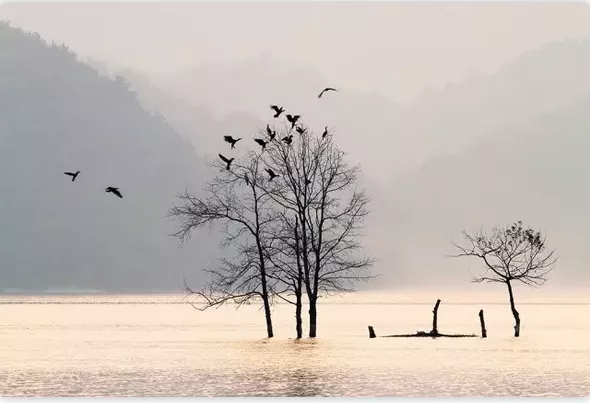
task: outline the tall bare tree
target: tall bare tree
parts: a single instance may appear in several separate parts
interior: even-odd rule
[[[185,241],[194,229],[221,222],[224,235],[222,246],[236,251],[236,256],[233,260],[222,258],[218,267],[206,270],[211,274],[211,281],[200,291],[195,291],[186,286],[187,294],[194,294],[205,300],[204,309],[220,306],[230,301],[243,305],[255,298],[260,298],[263,304],[268,338],[274,337],[271,315],[272,281],[267,265],[266,250],[266,228],[275,220],[270,197],[260,190],[259,182],[264,181],[260,154],[250,151],[245,158],[235,161],[229,168],[227,163],[215,162],[213,166],[219,168],[219,174],[205,187],[207,198],[194,197],[187,191],[180,195],[180,204],[172,209],[169,215],[180,221],[179,229],[174,235]]]
[[[347,164],[345,154],[335,143],[332,134],[317,136],[301,123],[298,132],[292,131],[292,126],[286,125],[278,134],[279,141],[273,141],[268,145],[263,157],[266,165],[279,177],[262,185],[264,190],[283,210],[293,212],[297,218],[299,233],[298,251],[303,272],[304,286],[309,302],[309,337],[317,337],[317,301],[320,296],[331,292],[350,291],[355,283],[372,277],[368,271],[374,260],[362,254],[360,240],[364,220],[368,213],[369,199],[364,190],[357,186],[359,167]],[[292,141],[282,141],[289,136],[293,136]]]
[[[545,283],[547,274],[553,269],[557,261],[554,250],[547,249],[546,236],[539,231],[523,227],[523,222],[519,221],[509,226],[495,226],[489,234],[483,230],[470,234],[463,230],[463,238],[467,241],[468,246],[453,245],[460,251],[455,257],[468,256],[480,258],[484,264],[484,272],[472,278],[472,282],[496,282],[505,284],[508,290],[511,310],[515,321],[514,336],[519,338],[521,321],[519,313],[516,309],[513,290],[511,282],[516,281],[532,287],[538,287]]]

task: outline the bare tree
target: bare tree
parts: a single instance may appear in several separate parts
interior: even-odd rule
[[[481,258],[485,266],[483,273],[472,278],[472,282],[493,282],[504,283],[508,288],[511,310],[515,321],[514,336],[519,338],[521,320],[515,305],[513,290],[511,282],[516,281],[532,287],[538,287],[545,283],[547,274],[553,269],[557,261],[554,250],[548,249],[546,245],[546,237],[539,231],[524,227],[522,222],[518,221],[510,226],[503,227],[495,226],[490,234],[481,229],[472,235],[463,230],[463,237],[470,245],[465,247],[454,244],[460,253],[455,257],[470,256]]]
[[[249,302],[254,298],[261,298],[264,308],[268,338],[273,337],[273,331],[271,315],[272,280],[267,265],[265,246],[266,227],[274,221],[274,214],[270,204],[271,200],[265,193],[260,191],[259,182],[265,180],[261,168],[261,155],[251,151],[242,161],[234,161],[230,170],[228,163],[217,162],[213,164],[221,172],[205,187],[208,198],[193,197],[187,190],[179,196],[181,203],[170,211],[170,216],[180,221],[180,228],[173,235],[185,241],[194,229],[220,222],[224,236],[222,247],[236,250],[236,257],[231,260],[222,258],[218,267],[206,270],[212,276],[210,281],[201,291],[195,291],[186,286],[186,290],[189,295],[197,295],[206,301],[203,309],[220,306],[231,301],[241,305]]]
[[[371,257],[361,255],[360,238],[364,219],[368,213],[369,199],[364,190],[358,188],[357,183],[359,168],[350,166],[345,159],[345,154],[334,142],[332,134],[325,136],[315,136],[311,130],[301,124],[297,135],[288,124],[280,131],[279,140],[293,135],[293,141],[274,141],[269,144],[263,157],[266,165],[279,175],[276,179],[261,184],[265,192],[280,208],[294,213],[297,217],[298,239],[298,254],[303,272],[304,285],[309,302],[309,337],[317,337],[317,301],[322,294],[352,290],[353,283],[366,280],[372,277],[367,271],[374,261]]]

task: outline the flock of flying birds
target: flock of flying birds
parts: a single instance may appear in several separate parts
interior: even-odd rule
[[[285,116],[287,120],[291,125],[290,131],[294,129],[301,135],[306,131],[302,126],[296,126],[298,121],[302,117],[299,115],[286,114]],[[263,152],[268,143],[275,140],[276,134],[275,130],[272,131],[268,123],[266,129],[268,137],[267,141],[259,138],[255,138],[254,141],[261,146]],[[243,138],[238,138],[234,139],[231,135],[225,135],[223,138],[225,142],[229,143],[232,149],[234,149],[237,142]],[[270,108],[275,112],[273,116],[274,118],[278,118],[286,110],[283,108],[276,105],[271,105]],[[230,170],[231,165],[235,158],[228,158],[220,153],[219,157],[226,165],[226,169]],[[280,140],[289,145],[293,142],[293,137],[292,133],[287,135]],[[318,98],[321,98],[324,93],[330,91],[339,91],[337,88],[327,87],[319,93]],[[278,176],[271,168],[265,168],[270,177],[269,180],[272,180]],[[322,134],[322,138],[325,138],[328,134],[328,126],[325,126],[324,132]],[[247,184],[250,184],[248,177],[245,177]]]
[[[122,194],[120,193],[119,188],[109,186],[104,190],[108,193],[112,193],[120,198],[122,198]],[[64,172],[64,174],[71,177],[71,181],[74,182],[80,173],[79,169],[78,171],[74,172]]]
[[[290,131],[294,129],[300,134],[306,132],[304,128],[296,125],[301,115],[297,115],[285,114],[286,118],[291,125]],[[262,139],[256,138],[253,140],[261,146],[263,151],[265,148],[267,143],[274,140],[276,135],[275,131],[270,129],[268,123],[266,129],[269,138],[268,142]],[[120,198],[124,198],[118,188],[110,186],[105,189],[105,192],[110,193]],[[231,144],[231,149],[235,149],[235,144],[243,138],[234,139],[231,135],[226,135],[223,140]],[[271,105],[271,109],[275,112],[273,117],[277,118],[286,110],[283,108],[276,105]],[[231,165],[235,158],[228,158],[220,154],[218,154],[221,160],[227,164],[226,169],[229,170]],[[80,173],[79,170],[75,172],[64,172],[64,174],[71,177],[71,181],[74,182]],[[293,135],[289,134],[280,140],[289,145],[293,142]],[[318,98],[321,98],[324,93],[330,91],[339,91],[339,90],[331,87],[327,87],[319,93]],[[278,176],[272,169],[267,168],[266,171],[269,175],[271,180]],[[321,138],[325,138],[328,134],[328,128],[326,125]],[[248,177],[244,177],[248,185],[249,183]]]

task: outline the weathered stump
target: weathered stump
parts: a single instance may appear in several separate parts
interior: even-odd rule
[[[369,338],[376,338],[376,333],[375,335],[374,328],[372,326],[368,326],[369,334]]]
[[[433,310],[433,322],[432,327],[431,334],[436,335],[438,334],[437,325],[437,315],[439,306],[441,302],[441,300],[439,299],[437,299],[435,306]]]
[[[485,324],[483,311],[482,308],[479,312],[479,316],[480,320],[481,330],[482,338],[486,338],[487,336],[487,331],[485,327]]]

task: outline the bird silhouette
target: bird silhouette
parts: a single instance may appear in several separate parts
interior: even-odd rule
[[[304,133],[305,131],[305,129],[303,127],[299,126],[295,128],[297,129],[296,130],[300,135]]]
[[[275,113],[274,118],[278,118],[284,111],[284,109],[283,107],[279,107],[276,105],[271,105],[270,107]]]
[[[247,174],[245,172],[244,177],[245,180],[247,185],[250,186],[250,181]]]
[[[325,129],[322,135],[322,138],[325,138],[328,134],[328,132],[327,127],[329,126],[325,126]]]
[[[286,136],[281,140],[284,142],[288,145],[290,145],[292,143],[293,139],[293,135],[288,135],[290,136]]]
[[[226,170],[230,170],[230,166],[234,159],[235,158],[231,158],[229,159],[225,157],[221,154],[218,154],[220,158],[223,161],[227,164]]]
[[[78,171],[74,173],[70,172],[64,172],[64,174],[72,177],[71,181],[74,182],[76,178],[80,172],[81,171]]]
[[[322,90],[318,96],[318,98],[321,98],[324,93],[328,91],[338,91],[340,90],[330,87],[328,87],[323,90]]]
[[[275,139],[276,133],[275,131],[270,129],[269,125],[267,123],[266,131],[270,139],[270,141],[273,141]]]
[[[306,179],[305,183],[307,184],[305,185],[308,185],[312,183],[313,182],[309,179]]]
[[[108,193],[111,193],[119,197],[120,198],[122,198],[122,196],[119,190],[119,188],[112,187],[108,187],[104,190]]]
[[[267,143],[267,142],[261,139],[255,138],[254,141],[262,147],[262,150],[264,150]]]
[[[291,123],[291,129],[293,129],[300,117],[300,115],[295,115],[287,114],[286,116],[287,120]]]
[[[231,144],[231,149],[234,149],[237,142],[243,138],[234,139],[231,135],[227,135],[225,136],[224,137],[224,141],[225,141]]]
[[[266,172],[269,174],[270,178],[269,180],[271,181],[272,180],[276,177],[279,176],[279,175],[275,173],[272,169],[268,168],[267,167]]]

